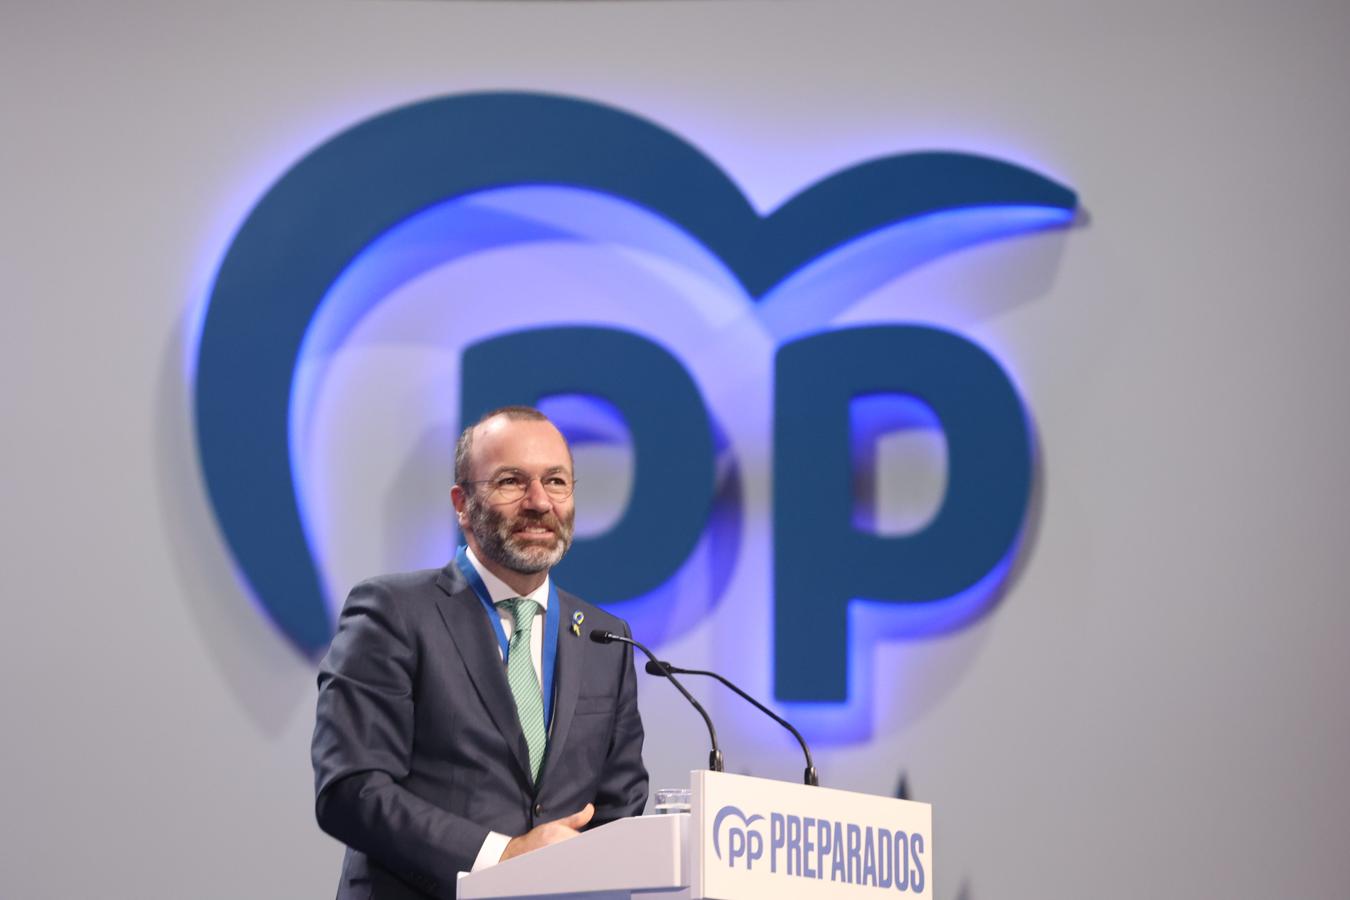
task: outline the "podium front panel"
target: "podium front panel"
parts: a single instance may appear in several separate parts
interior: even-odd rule
[[[781,900],[788,897],[809,900],[869,900],[882,897],[931,899],[933,879],[932,812],[930,804],[707,771],[691,772],[692,804],[690,830],[691,900]]]

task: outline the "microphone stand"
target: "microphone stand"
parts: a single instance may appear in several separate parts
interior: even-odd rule
[[[702,717],[709,731],[711,746],[709,758],[709,769],[716,772],[724,771],[723,758],[712,721],[705,709],[679,681],[670,675],[669,680]],[[597,643],[606,644],[616,641],[630,645],[642,651],[650,661],[649,665],[658,661],[655,655],[641,643],[631,638],[599,629],[590,632],[590,639]]]
[[[715,679],[774,720],[791,733],[801,746],[807,764],[803,778],[803,783],[810,786],[819,786],[818,777],[811,753],[803,737],[795,727],[746,692],[718,673],[705,670],[696,670],[677,667],[667,662],[653,659],[646,664],[646,671],[650,674],[668,678],[674,683],[674,674],[707,676]]]

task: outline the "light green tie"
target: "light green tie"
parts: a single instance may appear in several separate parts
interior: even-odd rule
[[[507,678],[515,701],[519,719],[527,744],[532,778],[537,782],[547,741],[541,688],[534,668],[531,647],[531,624],[538,610],[538,603],[528,598],[519,597],[503,601],[499,604],[511,612],[515,625],[509,644],[507,663]]]

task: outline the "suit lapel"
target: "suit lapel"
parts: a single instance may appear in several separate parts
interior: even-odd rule
[[[557,596],[560,605],[559,628],[555,661],[554,698],[548,747],[540,777],[541,785],[556,766],[567,737],[579,693],[585,639],[572,633],[570,629],[573,614],[577,608],[576,600],[560,591]]]
[[[482,604],[472,589],[467,586],[451,564],[436,580],[444,595],[438,599],[437,604],[450,636],[491,719],[503,736],[528,784],[530,780],[527,747],[515,708],[515,702],[505,675],[496,636]]]

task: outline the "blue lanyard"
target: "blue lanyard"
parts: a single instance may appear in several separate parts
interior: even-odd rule
[[[555,583],[549,578],[549,597],[545,615],[542,652],[543,697],[546,726],[551,725],[553,701],[553,682],[559,625],[560,607]],[[504,630],[500,616],[480,575],[469,560],[465,547],[461,546],[457,550],[455,562],[486,611],[499,643],[503,662],[509,659],[509,639]]]

